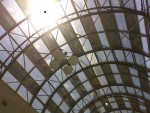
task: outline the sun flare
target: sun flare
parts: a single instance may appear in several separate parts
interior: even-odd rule
[[[52,0],[32,0],[30,3],[29,8],[31,16],[32,14],[31,18],[34,22],[38,24],[42,27],[47,26],[53,23],[54,22],[60,17],[59,2],[55,0],[56,1]]]

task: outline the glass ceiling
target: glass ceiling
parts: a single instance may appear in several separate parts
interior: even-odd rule
[[[35,0],[0,0],[0,78],[5,83],[25,101],[39,113],[120,113],[131,113],[135,112],[140,113],[150,113],[150,32],[150,0],[53,0],[37,0],[35,3]],[[63,68],[67,63],[67,58],[56,71],[52,71],[49,64],[54,59],[53,54],[57,49],[61,49],[67,53],[67,55],[74,55],[78,56],[79,61],[77,65],[73,66],[73,74],[67,75],[63,72]],[[36,9],[34,14],[31,9]]]

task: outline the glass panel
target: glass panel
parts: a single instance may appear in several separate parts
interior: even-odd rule
[[[114,13],[117,24],[119,30],[125,30],[126,32],[127,28],[125,18],[123,13],[115,13],[115,15]]]
[[[122,80],[119,74],[114,74],[114,75],[116,82],[120,84],[121,83],[122,85]]]
[[[41,83],[46,79],[44,77],[37,68],[34,68],[34,69],[30,74],[33,79],[40,85],[41,85]]]
[[[36,99],[35,98],[32,104],[32,107],[35,109],[43,109],[43,105]]]
[[[125,33],[119,33],[120,37],[123,47],[127,48],[131,48],[131,42],[130,44],[129,34]]]
[[[60,46],[66,43],[66,41],[62,33],[59,29],[56,29],[51,32],[54,38],[58,44]]]
[[[132,76],[132,80],[134,85],[136,86],[141,87],[139,78]]]
[[[8,84],[8,86],[12,88],[14,90],[16,90],[18,88],[19,84],[20,84],[18,80],[11,75],[12,74],[7,71],[3,77],[2,78],[3,81]]]
[[[105,33],[99,33],[98,36],[99,34],[99,38],[104,48],[106,47],[110,47],[107,39]]]
[[[53,101],[58,105],[61,103],[62,99],[59,95],[60,94],[56,93],[55,94],[52,98]]]
[[[99,31],[104,31],[102,23],[99,17],[99,15],[96,15],[92,16],[92,19],[95,25],[96,30]]]
[[[80,58],[79,56],[79,61],[83,68],[89,66],[90,65],[88,60],[86,56],[81,56]]]
[[[116,102],[112,103],[111,104],[111,105],[113,109],[118,108],[118,106]]]
[[[114,51],[116,56],[119,62],[120,61],[124,61],[125,59],[123,51],[119,50],[116,50]]]
[[[83,82],[87,80],[87,78],[83,72],[79,72],[81,73],[77,73],[79,74],[77,75],[79,78],[81,82]]]
[[[74,87],[70,81],[68,79],[67,83],[66,81],[64,85],[63,83],[63,85],[67,90],[69,93]]]
[[[75,90],[70,93],[70,94],[75,101],[80,98],[80,96],[78,92],[76,91],[78,90]]]
[[[83,85],[87,91],[89,91],[93,89],[89,82],[88,81],[84,83],[83,84]]]
[[[106,57],[108,60],[109,61],[114,61],[114,58],[112,52],[109,50],[105,50]]]
[[[125,56],[128,62],[132,62],[133,64],[133,57],[131,52],[129,51],[125,51]]]
[[[124,5],[124,6],[128,8],[135,9],[134,5],[134,1],[132,0],[124,0],[122,1]]]
[[[100,51],[96,52],[96,54],[98,58],[99,62],[105,62],[106,60],[106,59],[105,55],[103,51]]]
[[[24,13],[22,11],[18,5],[15,0],[6,0],[2,1],[2,3],[6,9],[12,17],[17,23],[24,19],[25,17]]]
[[[77,20],[76,20],[72,22],[71,23],[72,26],[74,30],[77,35],[78,36],[82,36],[86,34],[84,29],[79,19]]]
[[[35,48],[36,48],[39,53],[44,54],[50,53],[50,52],[43,41],[40,39],[33,44]]]
[[[106,76],[102,76],[98,77],[98,79],[103,87],[104,84],[105,85],[109,84],[108,83],[105,77]]]
[[[103,73],[103,72],[100,66],[97,66],[93,67],[93,68],[96,75],[102,75]]]
[[[111,69],[113,73],[119,73],[118,69],[116,65],[117,64],[110,64]]]
[[[85,52],[92,50],[92,47],[88,39],[86,38],[79,38],[79,40],[81,44],[82,45]]]
[[[2,26],[0,24],[0,37],[6,32]]]
[[[137,64],[141,65],[144,64],[144,59],[142,55],[135,53],[135,56]]]
[[[60,110],[61,108],[63,112],[66,113],[67,113],[67,112],[69,109],[68,105],[64,102],[63,102],[60,107]]]
[[[133,88],[131,87],[127,87],[127,89],[128,93],[135,94],[135,92]]]
[[[88,56],[87,57],[91,65],[96,64],[99,62],[97,60],[94,53],[90,53],[86,55]]]

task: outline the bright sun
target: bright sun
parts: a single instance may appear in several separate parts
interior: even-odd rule
[[[47,26],[51,24],[57,19],[60,17],[60,8],[58,0],[57,1],[55,0],[31,0],[30,4],[29,5],[29,9],[32,16],[31,19],[40,26],[42,27]]]

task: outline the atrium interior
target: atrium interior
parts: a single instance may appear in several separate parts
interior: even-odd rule
[[[150,113],[150,30],[150,0],[0,0],[0,113]]]

